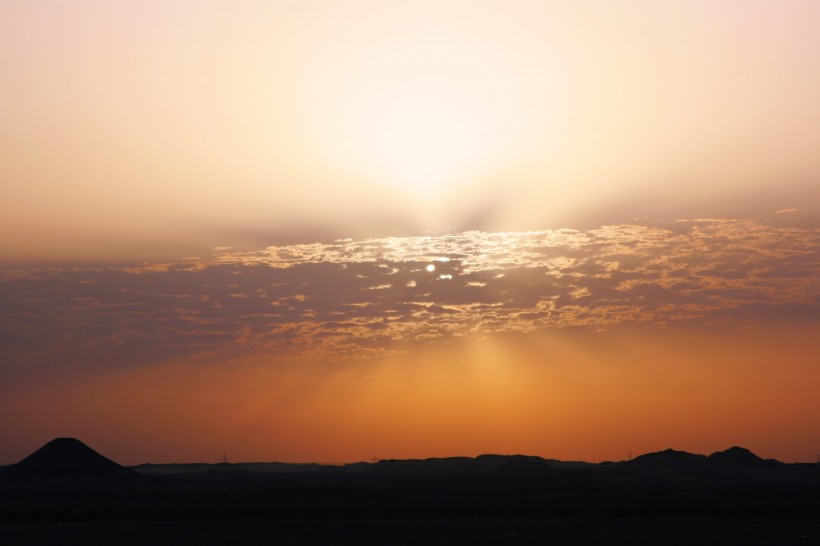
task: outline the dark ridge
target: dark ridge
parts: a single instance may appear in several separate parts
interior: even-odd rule
[[[468,470],[480,472],[489,471],[494,471],[500,467],[512,462],[534,462],[542,464],[546,461],[540,457],[535,456],[517,455],[482,454],[475,458],[473,463]]]
[[[650,453],[639,456],[632,460],[624,463],[624,467],[637,470],[650,471],[681,470],[687,470],[701,467],[707,459],[705,455],[693,454],[683,451],[668,449],[663,451]]]
[[[113,470],[119,472],[126,470],[116,463],[98,453],[80,441],[74,438],[58,438],[49,442],[14,466],[16,470],[21,471],[56,474],[65,473],[98,473]]]
[[[491,455],[414,460],[392,460],[359,464],[349,471],[343,467],[255,463],[144,466],[150,475],[137,476],[74,439],[57,439],[0,474],[0,537],[4,522],[169,521],[242,519],[248,521],[316,518],[316,522],[350,518],[399,518],[408,522],[440,518],[514,518],[700,518],[814,518],[820,514],[820,464],[780,464],[770,467],[742,466],[741,460],[753,465],[769,463],[741,448],[733,448],[709,457],[671,450],[642,455],[633,461],[583,466],[556,466],[556,461],[523,455]],[[60,543],[32,539],[29,543]],[[29,524],[25,532],[37,530]]]
[[[367,467],[369,472],[379,472],[402,473],[408,472],[433,473],[446,473],[450,474],[466,472],[473,473],[491,472],[500,467],[512,463],[529,463],[533,469],[572,468],[587,466],[594,466],[589,463],[556,461],[544,459],[538,456],[483,454],[474,458],[466,457],[453,457],[403,460],[391,459],[381,460]]]
[[[759,468],[775,466],[783,464],[774,460],[766,460],[759,457],[747,449],[738,446],[734,446],[726,450],[714,453],[708,456],[708,461],[711,466],[727,467],[732,468]]]
[[[412,459],[405,460],[389,459],[380,460],[369,467],[369,471],[374,472],[402,473],[406,472],[435,473],[447,473],[460,472],[466,470],[474,463],[474,459],[469,457],[448,457],[446,458]]]
[[[116,488],[136,484],[142,479],[139,474],[118,464],[103,456],[75,438],[56,438],[2,473],[2,483],[8,487],[26,489],[41,490],[55,489],[59,490],[74,489]]]

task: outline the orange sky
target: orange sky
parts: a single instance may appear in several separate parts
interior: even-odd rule
[[[818,230],[725,219],[677,222],[665,227],[631,224],[584,231],[478,232],[420,237],[338,241],[326,244],[273,246],[248,253],[221,249],[208,258],[171,262],[8,268],[0,276],[3,380],[0,413],[16,417],[0,422],[0,437],[16,439],[0,451],[10,463],[53,436],[77,435],[123,462],[213,460],[227,450],[233,459],[342,462],[372,458],[472,455],[489,452],[537,454],[549,457],[599,460],[668,447],[706,452],[740,444],[768,457],[809,461],[817,438],[818,332]]]
[[[817,324],[809,328],[790,325],[769,325],[742,332],[640,331],[552,333],[497,341],[471,339],[407,356],[312,366],[283,363],[271,355],[215,363],[203,358],[169,361],[134,369],[114,370],[19,389],[3,395],[0,410],[17,418],[3,421],[0,433],[16,441],[3,447],[4,462],[15,462],[56,435],[74,435],[123,464],[190,461],[217,462],[225,451],[232,461],[348,462],[368,459],[523,453],[567,460],[624,460],[630,450],[634,455],[671,448],[706,454],[735,445],[745,446],[759,455],[790,462],[813,460],[819,423],[815,393],[820,377],[817,345],[809,342]]]
[[[668,447],[708,453],[736,443],[780,460],[814,460],[820,423],[817,335],[820,318],[820,162],[820,3],[807,0],[627,1],[211,1],[8,1],[0,9],[0,415],[0,464],[12,463],[54,436],[74,435],[121,462],[217,460],[225,450],[233,460],[327,461],[519,452],[570,459],[602,460]]]

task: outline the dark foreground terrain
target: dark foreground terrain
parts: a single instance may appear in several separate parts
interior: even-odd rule
[[[17,464],[0,471],[0,544],[416,544],[439,543],[482,544],[699,544],[820,544],[820,464],[785,464],[760,458],[743,448],[734,448],[707,456],[669,450],[645,455],[628,462],[594,464],[546,460],[536,457],[494,455],[405,461],[384,461],[343,466],[289,465],[280,463],[118,466],[75,439],[58,439]]]
[[[814,520],[652,518],[584,519],[403,519],[287,519],[136,521],[27,522],[0,523],[0,533],[4,544],[29,545],[61,544],[66,546],[100,544],[113,546],[148,545],[190,545],[233,544],[251,546],[289,545],[359,545],[366,546],[436,544],[483,545],[546,545],[555,546],[584,545],[590,546],[609,545],[638,546],[660,545],[737,546],[807,546],[816,544],[820,535],[820,521]]]

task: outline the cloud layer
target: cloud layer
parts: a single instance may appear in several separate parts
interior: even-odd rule
[[[335,359],[371,357],[404,350],[411,345],[453,341],[458,338],[571,327],[607,328],[638,324],[654,327],[714,327],[728,324],[744,326],[771,320],[817,321],[820,317],[820,230],[768,226],[745,220],[702,219],[664,225],[616,225],[585,231],[566,230],[506,233],[468,232],[422,237],[387,238],[271,247],[250,253],[216,248],[211,256],[170,263],[112,264],[96,267],[44,267],[0,270],[0,356],[7,373],[27,375],[37,368],[90,368],[152,362],[180,355],[218,355],[264,354],[273,357]]]

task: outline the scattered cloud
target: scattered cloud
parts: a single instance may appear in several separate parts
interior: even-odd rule
[[[423,237],[396,237],[268,247],[251,253],[220,248],[207,258],[192,258],[176,262],[78,267],[40,267],[0,270],[0,358],[7,370],[50,365],[124,365],[190,354],[264,354],[316,358],[364,358],[398,352],[409,345],[451,341],[466,336],[584,326],[596,328],[635,323],[661,327],[678,325],[749,324],[775,318],[820,319],[820,229],[773,227],[746,220],[697,220],[661,227],[635,224],[606,226],[586,231],[566,230],[496,233],[474,231]]]

